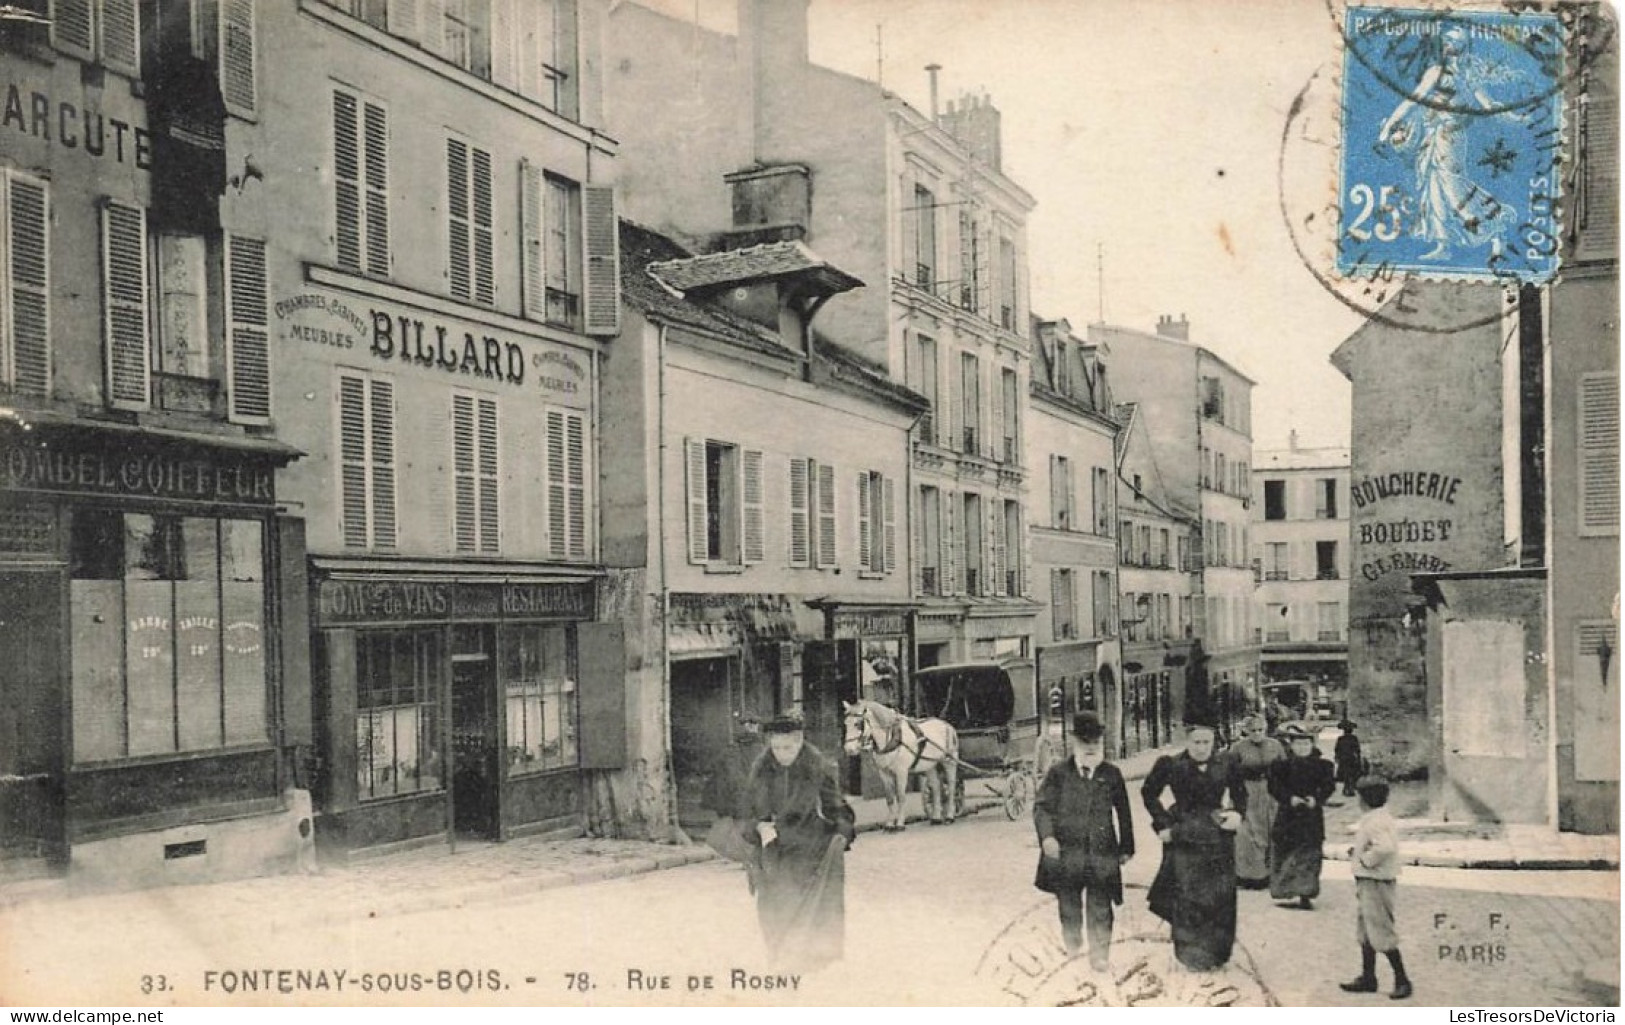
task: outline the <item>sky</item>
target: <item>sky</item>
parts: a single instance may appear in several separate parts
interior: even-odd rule
[[[1284,448],[1294,428],[1302,446],[1347,446],[1349,431],[1349,385],[1327,356],[1362,323],[1308,272],[1293,249],[1280,209],[1278,164],[1283,128],[1294,98],[1317,70],[1336,70],[1341,42],[1327,0],[811,0],[810,47],[813,62],[880,82],[922,111],[930,108],[927,64],[938,63],[940,103],[984,92],[1002,113],[1005,172],[1037,199],[1027,225],[1033,311],[1046,319],[1066,317],[1077,331],[1097,320],[1150,331],[1162,314],[1189,317],[1192,341],[1216,352],[1259,383],[1252,396],[1255,447]],[[735,31],[737,0],[639,0],[644,4],[722,31]]]

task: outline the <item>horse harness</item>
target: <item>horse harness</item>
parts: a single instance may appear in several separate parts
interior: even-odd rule
[[[892,726],[884,729],[888,741],[883,745],[876,742],[871,716],[865,712],[863,719],[866,727],[865,734],[871,752],[876,755],[890,754],[903,745],[903,729],[905,724],[917,734],[919,742],[914,746],[913,759],[908,768],[909,774],[913,774],[914,770],[923,761],[926,739],[906,716],[897,715]]]

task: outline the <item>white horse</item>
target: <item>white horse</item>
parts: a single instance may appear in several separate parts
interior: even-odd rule
[[[853,757],[866,750],[881,774],[891,819],[883,828],[890,833],[905,829],[905,802],[910,775],[924,775],[926,811],[935,825],[955,819],[954,797],[957,787],[959,742],[952,724],[937,718],[914,721],[891,708],[869,699],[850,704],[844,703],[844,751]]]

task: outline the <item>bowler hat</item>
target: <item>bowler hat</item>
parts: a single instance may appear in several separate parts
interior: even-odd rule
[[[1357,728],[1357,724],[1350,720],[1344,719],[1338,723],[1338,728],[1345,731],[1351,731]]]
[[[1283,739],[1289,740],[1302,739],[1313,739],[1313,734],[1302,724],[1298,722],[1291,722],[1280,728],[1278,735]]]
[[[785,734],[804,731],[804,724],[800,716],[788,715],[780,715],[766,721],[762,726],[763,732],[767,734]]]
[[[1105,728],[1094,712],[1078,712],[1073,718],[1071,733],[1074,737],[1085,742],[1095,742],[1101,740],[1105,734]]]

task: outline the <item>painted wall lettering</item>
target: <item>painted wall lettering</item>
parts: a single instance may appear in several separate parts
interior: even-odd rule
[[[1369,581],[1374,581],[1390,573],[1400,571],[1435,573],[1447,571],[1452,564],[1429,554],[1407,551],[1402,551],[1374,559],[1361,565],[1360,572],[1363,578]]]
[[[1433,499],[1454,505],[1457,490],[1461,482],[1460,478],[1429,471],[1404,471],[1366,477],[1351,484],[1351,494],[1356,508],[1362,508],[1381,500],[1400,497],[1413,497]]]
[[[1450,540],[1454,522],[1449,519],[1403,520],[1358,524],[1358,544],[1418,543]]]
[[[113,117],[105,117],[99,110],[83,109],[66,100],[55,100],[47,93],[8,82],[3,111],[0,115],[0,130],[21,133],[67,149],[84,149],[90,156],[132,164],[140,170],[149,170],[152,156],[152,138],[147,128]]]

